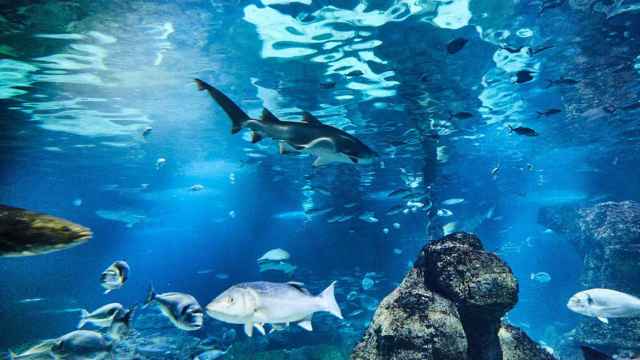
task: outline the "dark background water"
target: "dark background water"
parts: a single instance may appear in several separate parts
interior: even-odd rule
[[[638,111],[621,109],[637,100],[639,22],[633,10],[607,19],[602,12],[573,2],[539,15],[540,2],[472,1],[467,7],[472,18],[446,29],[436,20],[437,6],[425,0],[412,10],[408,2],[372,1],[363,11],[355,1],[321,1],[267,6],[250,2],[166,1],[107,2],[17,2],[3,7],[2,44],[6,46],[0,66],[1,121],[0,146],[0,202],[54,214],[91,227],[95,237],[86,245],[43,256],[0,260],[0,348],[14,347],[24,342],[54,337],[75,328],[78,314],[64,309],[93,308],[115,300],[127,305],[142,301],[150,283],[158,290],[191,292],[203,305],[234,283],[263,279],[284,281],[285,275],[258,272],[255,260],[268,249],[282,247],[292,254],[291,262],[300,268],[293,279],[309,283],[315,293],[340,276],[354,277],[338,294],[340,304],[351,289],[380,300],[400,279],[422,245],[441,235],[443,225],[456,221],[456,230],[477,232],[487,248],[503,256],[520,280],[520,302],[508,319],[524,327],[535,338],[551,343],[577,319],[565,308],[567,298],[579,289],[580,257],[564,239],[537,224],[537,210],[545,205],[612,200],[638,200]],[[230,136],[227,117],[191,81],[196,76],[212,82],[254,115],[264,106],[282,118],[296,120],[301,110],[313,111],[329,124],[350,130],[382,155],[382,163],[371,166],[335,165],[314,169],[310,157],[282,157],[269,139],[253,146],[240,135]],[[412,184],[430,196],[434,210],[386,216],[385,211],[402,201],[386,198],[387,192]],[[104,296],[97,277],[114,260],[125,259],[133,270],[125,288]],[[98,210],[125,211],[145,218],[131,227],[98,216]],[[281,219],[276,215],[311,208],[334,207],[332,214],[312,218]],[[532,57],[500,50],[500,46],[555,46]],[[530,126],[541,134],[534,139],[509,134],[506,124]],[[384,274],[374,289],[368,292],[357,287],[365,272]],[[446,54],[446,43],[460,36],[471,41],[458,54]],[[545,87],[547,80],[563,77],[579,80],[578,85]],[[516,71],[534,70],[534,80],[525,84],[513,83]],[[530,273],[547,271],[553,279],[546,285],[530,280]],[[365,211],[373,211],[380,222],[370,224],[357,218]],[[334,214],[354,214],[352,221],[327,223]],[[562,109],[560,115],[539,118],[535,113],[550,108]],[[363,50],[348,48],[375,39],[383,43]],[[473,112],[471,119],[450,119],[449,112]],[[465,198],[462,204],[446,206],[441,202],[450,198]],[[451,209],[452,217],[435,216],[435,209]],[[203,192],[189,192],[194,183],[206,186]],[[166,157],[167,165],[157,171],[155,161]],[[291,48],[316,50],[313,54],[286,51]],[[499,162],[501,169],[495,180],[489,173]],[[144,127],[153,126],[151,137],[141,137]],[[41,34],[78,34],[71,39]],[[330,191],[328,195],[311,190],[318,185]],[[222,326],[209,318],[205,328]],[[39,302],[19,303],[28,298],[43,298]],[[281,43],[266,46],[276,34]],[[335,82],[335,88],[323,88],[325,82]],[[366,318],[357,323],[363,331]]]

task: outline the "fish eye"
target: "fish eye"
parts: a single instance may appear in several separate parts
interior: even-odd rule
[[[592,305],[594,301],[593,300],[591,296],[587,296],[587,301],[588,305]]]
[[[71,230],[68,226],[64,226],[60,229],[65,232],[70,232]]]
[[[226,302],[229,304],[233,304],[234,302],[234,298],[230,296],[228,298],[227,296]]]

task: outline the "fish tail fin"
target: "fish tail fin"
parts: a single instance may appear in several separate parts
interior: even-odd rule
[[[334,280],[319,296],[320,300],[324,310],[341,319],[343,319],[342,313],[340,308],[335,298],[334,290],[336,282]]]
[[[536,111],[537,115],[537,118],[539,118],[543,116],[544,114],[544,113],[540,111]]]
[[[199,91],[207,91],[212,98],[225,112],[232,122],[232,126],[231,133],[234,134],[240,131],[244,123],[251,118],[242,110],[242,109],[223,93],[207,83],[199,79],[195,79]]]
[[[79,329],[83,327],[86,323],[88,319],[89,315],[89,313],[87,310],[83,309],[81,309],[80,319],[78,324],[77,327]]]
[[[145,299],[143,307],[149,306],[148,305],[152,302],[153,302],[156,296],[156,294],[152,285],[150,285],[148,291],[146,299]]]
[[[510,133],[512,133],[514,129],[511,125],[507,125],[508,129],[509,129]]]

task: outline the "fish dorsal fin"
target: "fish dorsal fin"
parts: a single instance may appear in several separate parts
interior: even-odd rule
[[[309,124],[313,124],[320,125],[322,124],[320,120],[316,117],[310,113],[305,111],[304,113],[303,111],[303,117],[302,121]]]
[[[304,288],[304,284],[300,282],[290,281],[292,282],[287,282],[287,284],[301,292],[305,294],[309,294],[309,292],[308,290]]]
[[[262,114],[261,117],[261,121],[269,123],[273,123],[280,122],[280,120],[272,113],[266,108],[263,108]]]

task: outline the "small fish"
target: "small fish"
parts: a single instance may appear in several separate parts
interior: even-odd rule
[[[361,284],[362,288],[365,290],[369,290],[373,288],[375,284],[375,281],[369,277],[367,276],[366,276],[362,279]]]
[[[308,290],[304,288],[303,284],[294,282],[285,283],[261,282],[242,283],[231,287],[218,296],[206,306],[207,314],[215,319],[229,323],[238,324],[243,324],[246,335],[251,337],[253,333],[253,328],[257,325],[258,330],[263,333],[262,323],[279,324],[294,323],[306,330],[312,331],[311,316],[316,312],[328,312],[342,320],[342,314],[334,295],[335,282],[331,283],[319,296],[312,296]]]
[[[359,315],[365,312],[363,311],[365,310],[360,309],[356,309],[358,310],[355,310],[348,314],[347,317],[354,317]]]
[[[411,192],[410,189],[403,188],[399,188],[388,193],[387,197],[392,198],[397,197],[401,197],[406,195],[410,193]]]
[[[326,196],[331,196],[331,192],[326,188],[319,186],[314,186],[312,190]]]
[[[297,266],[291,264],[283,261],[278,262],[274,262],[270,261],[271,262],[265,262],[259,263],[259,272],[274,271],[280,271],[290,276],[292,276],[297,268]]]
[[[627,111],[631,111],[640,109],[640,102],[636,102],[622,107],[621,109]]]
[[[464,48],[465,45],[467,44],[469,40],[465,38],[461,37],[453,40],[448,43],[446,47],[448,53],[452,55],[455,54]]]
[[[561,77],[562,78],[560,78],[556,80],[546,80],[548,84],[544,87],[547,88],[554,86],[565,85],[571,86],[569,85],[575,85],[579,83],[579,81],[573,79]]]
[[[441,203],[444,205],[448,205],[447,206],[459,204],[464,202],[464,199],[462,198],[453,198],[445,200]]]
[[[393,228],[396,229],[400,229],[401,227],[402,226],[398,223],[396,222],[392,224]]]
[[[455,113],[449,112],[450,115],[449,120],[453,119],[454,118],[461,120],[463,120],[471,118],[474,116],[473,114],[469,112],[468,112],[463,111]]]
[[[217,278],[221,280],[224,280],[229,278],[229,275],[225,273],[218,273],[214,276]]]
[[[259,258],[257,260],[258,263],[263,262],[274,261],[272,262],[285,261],[289,259],[290,259],[290,254],[285,250],[280,248],[276,248],[268,251]]]
[[[405,206],[402,204],[398,204],[400,205],[396,205],[388,209],[385,214],[388,215],[395,215],[401,212],[405,209]]]
[[[534,72],[529,70],[521,70],[515,73],[516,77],[515,82],[519,84],[527,83],[535,78],[533,76]]]
[[[608,323],[608,318],[623,318],[640,317],[640,299],[634,296],[621,292],[609,289],[597,288],[579,292],[572,296],[567,303],[567,307],[572,311],[586,316],[598,318],[601,322]]]
[[[351,203],[344,204],[343,207],[348,208],[352,208],[358,205],[359,204],[355,202],[351,202]]]
[[[526,166],[528,171],[533,171],[534,169],[534,165],[530,163],[527,163]]]
[[[99,308],[90,313],[84,309],[81,310],[81,318],[77,326],[78,329],[82,328],[85,324],[89,323],[96,326],[101,327],[107,327],[111,326],[113,320],[116,315],[119,311],[123,310],[123,306],[119,303],[110,303]]]
[[[320,88],[325,89],[331,89],[335,88],[336,84],[336,82],[332,81],[326,81],[328,82],[323,82],[319,84]]]
[[[334,208],[330,207],[328,208],[313,208],[305,211],[306,214],[310,216],[320,216],[328,213],[334,210]]]
[[[495,180],[497,177],[501,167],[500,163],[497,163],[496,167],[494,167],[490,172],[490,174]]]
[[[201,353],[196,356],[193,360],[214,360],[220,358],[225,355],[226,355],[229,350],[232,347],[230,346],[225,350],[224,351],[215,349],[213,350],[209,350]]]
[[[108,335],[113,339],[117,340],[121,340],[128,336],[131,328],[131,321],[133,317],[134,312],[137,306],[135,306],[128,310],[123,309],[117,312],[113,319],[112,323],[108,330]]]
[[[445,236],[450,234],[454,232],[457,226],[457,223],[455,222],[451,222],[446,224],[442,227],[443,231],[443,235]]]
[[[187,331],[193,331],[198,330],[202,327],[204,318],[204,313],[202,308],[195,298],[191,295],[177,292],[172,292],[160,294],[156,294],[152,286],[150,287],[144,305],[145,307],[154,302],[158,304],[163,314],[179,329]]]
[[[204,185],[198,184],[194,184],[196,185],[192,185],[189,189],[190,191],[195,192],[201,191],[205,189]]]
[[[544,272],[540,272],[536,273],[531,273],[530,275],[530,279],[540,283],[547,283],[551,281],[551,277],[548,273]]]
[[[52,359],[51,350],[53,346],[57,343],[57,339],[48,339],[50,340],[45,340],[39,343],[25,351],[19,354],[9,351],[9,360],[24,360],[47,359]]]
[[[87,242],[92,236],[90,229],[61,218],[4,205],[0,205],[0,257],[16,257],[40,255],[70,248]]]
[[[557,8],[563,5],[566,1],[567,0],[544,0],[541,7],[539,11],[539,15],[541,15],[547,10]]]
[[[148,126],[143,130],[142,135],[144,137],[146,137],[150,135],[153,129],[152,127]]]
[[[166,165],[167,160],[164,158],[158,158],[155,165],[157,170],[159,170]]]
[[[20,300],[17,302],[21,304],[25,304],[39,302],[46,300],[43,298],[27,298],[25,299]]]
[[[121,288],[124,284],[127,281],[130,269],[128,264],[124,261],[120,260],[113,263],[101,274],[100,281],[101,286],[106,289],[104,293],[105,295],[112,291]]]
[[[353,290],[347,294],[347,299],[348,301],[352,301],[356,299],[358,296],[358,292],[357,292]]]
[[[394,248],[393,251],[394,254],[398,255],[402,254],[402,250],[397,248]]]
[[[83,202],[82,199],[78,198],[73,200],[72,204],[77,207],[81,206]]]
[[[561,113],[562,111],[559,109],[553,108],[542,111],[537,111],[538,117],[546,117]]]
[[[374,213],[369,211],[364,213],[359,216],[359,219],[369,223],[376,223],[380,220],[377,218],[376,218]]]
[[[353,77],[362,76],[364,74],[363,71],[359,70],[354,70],[344,75],[348,77]]]
[[[442,208],[444,209],[439,209],[436,214],[438,215],[436,216],[445,217],[452,216],[453,214],[454,213],[447,209]]]
[[[389,228],[386,227],[382,229],[383,233],[385,234],[389,234]]]
[[[515,128],[510,125],[508,125],[510,132],[515,132],[516,134],[531,137],[535,137],[539,135],[535,130],[527,127],[522,127],[520,126]]]

